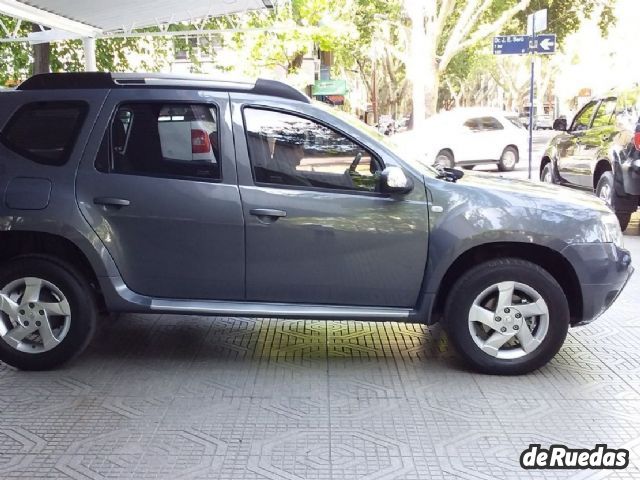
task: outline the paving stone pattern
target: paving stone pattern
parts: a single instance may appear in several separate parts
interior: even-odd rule
[[[440,328],[392,323],[302,321],[298,320],[126,315],[103,326],[87,352],[71,364],[53,372],[24,373],[0,364],[0,479],[311,479],[567,479],[640,479],[640,304],[638,296],[640,277],[638,273],[613,308],[591,326],[572,330],[562,351],[547,367],[527,376],[509,378],[479,375],[467,371],[450,348]],[[522,471],[519,466],[519,454],[530,443],[562,443],[575,447],[593,447],[597,442],[631,450],[631,465],[625,471]],[[640,260],[640,237],[627,237],[627,244]]]

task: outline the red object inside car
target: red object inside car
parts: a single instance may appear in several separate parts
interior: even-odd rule
[[[191,134],[192,154],[210,153],[211,147],[210,140],[208,134],[204,130],[196,129],[192,129]]]

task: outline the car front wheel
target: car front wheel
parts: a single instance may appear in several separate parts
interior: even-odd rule
[[[569,309],[567,300],[558,282],[545,270],[530,262],[515,258],[507,258],[485,262],[471,269],[456,282],[448,297],[445,308],[445,327],[451,341],[458,352],[471,367],[483,373],[508,375],[528,373],[546,364],[560,349],[566,337],[569,324]]]
[[[601,176],[596,187],[596,195],[601,199],[606,202],[609,206],[613,208],[614,180],[612,172],[606,171]],[[615,211],[616,215],[620,224],[620,226],[623,231],[627,229],[629,223],[631,218],[631,213],[625,212],[619,212]]]
[[[79,354],[88,344],[94,331],[96,322],[96,308],[93,294],[84,278],[69,265],[47,256],[34,255],[17,257],[3,264],[0,273],[0,360],[19,369],[28,370],[47,370],[55,367]]]
[[[450,150],[441,150],[436,156],[435,164],[440,165],[446,168],[454,168],[455,164],[454,156]]]
[[[541,174],[540,179],[541,181],[547,183],[554,184],[556,183],[554,179],[553,171],[551,163],[547,163],[544,167]]]

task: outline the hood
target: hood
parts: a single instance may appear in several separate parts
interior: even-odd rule
[[[482,189],[506,199],[510,199],[512,203],[521,203],[526,207],[531,207],[535,205],[539,208],[562,209],[563,205],[573,210],[579,208],[604,212],[610,212],[609,208],[604,201],[592,194],[565,187],[534,181],[507,178],[490,174],[471,172],[465,172],[465,175],[456,183],[462,186],[467,186]]]

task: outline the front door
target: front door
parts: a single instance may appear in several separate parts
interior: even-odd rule
[[[599,156],[606,145],[610,144],[616,132],[615,121],[616,98],[608,98],[600,102],[596,112],[590,129],[585,132],[582,138],[579,156],[575,163],[575,167],[578,174],[577,183],[586,188],[595,189],[593,173],[598,162],[601,158]]]
[[[591,127],[593,118],[598,102],[592,101],[587,104],[576,116],[568,132],[561,137],[556,146],[558,172],[561,177],[567,182],[574,185],[582,185],[581,172],[584,163],[583,154],[583,144],[585,135]]]
[[[246,277],[247,299],[253,301],[370,306],[413,307],[416,303],[425,270],[428,241],[428,217],[425,191],[420,179],[416,177],[414,190],[406,196],[391,196],[378,193],[378,178],[384,166],[382,159],[363,143],[354,139],[355,131],[348,135],[341,128],[350,129],[330,116],[319,122],[301,113],[246,106],[242,111],[239,105],[234,107],[233,119],[236,136],[240,186],[246,225]],[[309,112],[322,117],[323,113],[309,106]]]
[[[134,292],[152,297],[231,300],[244,298],[244,223],[237,184],[232,132],[230,127],[228,94],[191,91],[174,91],[159,89],[115,89],[108,97],[94,129],[77,175],[77,200],[82,212],[114,259],[126,285]]]

